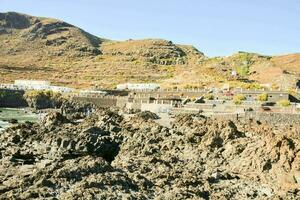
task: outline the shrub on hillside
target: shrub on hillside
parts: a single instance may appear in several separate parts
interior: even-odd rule
[[[233,99],[234,104],[238,105],[242,104],[243,101],[247,99],[246,98],[245,95],[241,94],[238,94],[234,96]]]
[[[277,102],[278,105],[282,107],[287,107],[291,105],[290,101],[288,100],[281,100]]]
[[[248,75],[249,74],[250,66],[248,65],[243,65],[238,67],[237,66],[236,70],[240,76],[244,77]]]
[[[204,99],[209,100],[214,100],[214,98],[213,94],[209,93],[204,95]]]
[[[261,101],[261,102],[269,100],[268,99],[268,94],[267,93],[263,93],[259,95],[258,94],[257,100]]]

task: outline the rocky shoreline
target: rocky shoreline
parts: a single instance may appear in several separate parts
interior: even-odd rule
[[[300,195],[300,143],[299,126],[277,127],[254,122],[247,125],[225,121],[214,120],[198,115],[184,115],[176,117],[170,128],[159,125],[155,120],[158,117],[150,113],[138,113],[129,118],[124,117],[121,111],[116,109],[97,109],[90,105],[82,105],[70,102],[64,102],[59,112],[51,112],[39,123],[28,123],[14,125],[0,134],[0,199],[297,199]]]

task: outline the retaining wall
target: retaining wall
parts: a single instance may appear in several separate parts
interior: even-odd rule
[[[250,121],[259,121],[265,123],[276,125],[288,125],[299,124],[300,122],[300,114],[284,113],[274,113],[254,112],[245,112],[247,113],[233,114],[215,114],[210,116],[211,118],[221,120],[241,121],[247,123]]]
[[[73,97],[74,102],[75,101],[79,101],[87,103],[91,103],[98,107],[106,108],[109,107],[116,106],[117,104],[117,99],[115,98],[100,98],[84,97]]]

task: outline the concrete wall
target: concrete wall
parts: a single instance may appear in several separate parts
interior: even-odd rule
[[[273,91],[255,91],[244,91],[239,93],[243,94],[246,97],[248,101],[255,101],[259,95],[264,93],[268,94],[268,101],[271,102],[276,102],[282,100],[289,100],[289,94],[287,92]],[[239,92],[237,92],[238,95]]]
[[[202,112],[202,109],[192,108],[185,108],[185,109],[173,107],[173,108],[170,109],[170,113],[173,114],[197,114]]]
[[[288,125],[299,124],[300,122],[300,114],[284,113],[274,113],[254,112],[245,112],[247,113],[239,114],[215,114],[212,116],[210,116],[214,119],[223,120],[228,120],[235,121],[240,120],[238,121],[249,123],[250,120],[255,122],[256,121],[264,122],[265,123],[275,125]]]
[[[188,103],[184,106],[187,108],[203,109],[213,109],[214,105],[213,104],[209,104],[195,103]]]
[[[184,91],[184,90],[179,91],[175,90],[171,90],[169,91],[165,90],[159,91],[161,90],[153,91],[135,91],[131,93],[131,95],[137,97],[137,98],[142,97],[162,98],[187,98],[185,97],[193,98],[197,98],[202,96],[208,92],[203,90],[198,90],[192,91],[194,90],[188,90]]]
[[[157,113],[169,113],[171,111],[172,105],[170,104],[160,104],[142,103],[141,106],[141,111],[149,111]]]

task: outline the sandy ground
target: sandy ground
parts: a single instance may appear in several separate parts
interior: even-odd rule
[[[168,114],[166,113],[160,113],[157,115],[161,118],[157,120],[154,120],[161,125],[166,127],[170,127],[171,126],[171,122],[174,121],[174,118],[170,118],[172,117]]]

